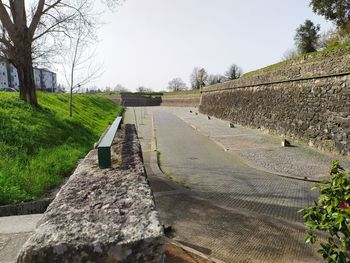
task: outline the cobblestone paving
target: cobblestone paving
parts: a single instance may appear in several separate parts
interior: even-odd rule
[[[256,129],[251,129],[237,125],[232,130],[228,126],[229,122],[213,118],[209,121],[206,115],[200,114],[196,115],[197,109],[191,108],[167,107],[162,110],[170,112],[194,127],[220,145],[233,155],[239,156],[250,165],[270,172],[275,173],[304,178],[318,179],[327,178],[330,164],[335,159],[340,159],[344,167],[350,168],[350,162],[348,158],[326,154],[315,149],[293,141],[293,147],[281,147],[281,138]]]

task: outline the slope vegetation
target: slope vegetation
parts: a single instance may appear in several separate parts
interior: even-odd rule
[[[68,107],[68,95],[62,94],[58,95],[39,93],[40,109],[34,109],[18,99],[18,94],[0,92],[0,205],[38,199],[44,196],[48,191],[61,183],[64,177],[70,175],[78,160],[84,156],[98,139],[101,134],[120,112],[122,108],[111,100],[95,95],[74,95],[74,107],[73,118],[69,118]]]

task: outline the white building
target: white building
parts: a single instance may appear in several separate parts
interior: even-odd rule
[[[9,87],[8,83],[8,79],[7,64],[4,62],[0,62],[0,87],[7,88],[5,87]]]
[[[12,65],[11,64],[7,64],[8,80],[9,80],[8,83],[9,83],[8,86],[17,90],[19,89],[19,81],[17,69]]]
[[[41,83],[41,70],[37,68],[35,68],[33,69],[34,75],[34,80],[36,89],[41,89],[42,84]]]
[[[45,91],[50,92],[57,92],[57,74],[46,69],[33,68],[33,72],[35,85],[36,89]],[[7,88],[14,88],[19,91],[19,81],[17,69],[12,65],[4,61],[0,61],[0,87]]]
[[[57,80],[56,73],[54,73],[46,69],[40,69],[41,73],[41,89],[47,91],[55,92],[55,91],[57,87]]]

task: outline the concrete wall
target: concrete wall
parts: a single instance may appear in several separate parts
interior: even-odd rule
[[[118,138],[115,139],[112,151],[113,169],[100,170],[97,165],[97,150],[92,150],[80,164],[64,186],[60,190],[55,199],[48,208],[40,222],[33,236],[26,242],[16,262],[34,263],[89,262],[109,262],[113,263],[134,262],[142,262],[159,263],[164,261],[164,235],[155,206],[151,190],[147,180],[143,163],[140,145],[133,125],[126,125],[125,129],[118,131]]]
[[[322,150],[340,153],[345,155],[349,154],[350,146],[350,73],[338,75],[315,77],[269,83],[259,83],[253,84],[249,78],[233,81],[210,87],[204,90],[200,111],[205,114],[255,128],[263,128],[278,134],[285,135],[311,144]]]

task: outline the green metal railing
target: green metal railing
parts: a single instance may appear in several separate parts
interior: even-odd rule
[[[99,143],[97,149],[98,147],[98,163],[100,168],[103,169],[107,168],[111,168],[112,164],[111,157],[111,148],[114,138],[121,123],[122,119],[122,117],[117,117],[113,123],[103,137]]]

